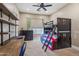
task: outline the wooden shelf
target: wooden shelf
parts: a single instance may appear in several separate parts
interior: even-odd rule
[[[7,23],[13,25],[18,26],[18,25],[6,20],[2,18],[0,18],[0,22]]]
[[[17,20],[19,19],[17,17],[13,15],[13,13],[8,10],[1,2],[0,4],[0,8],[4,14],[5,13],[8,17],[9,15],[12,19]]]
[[[13,37],[16,37],[16,26],[20,26],[17,24],[16,25],[16,21],[19,19],[12,13],[11,14],[11,10],[10,12],[1,2],[0,5],[0,22],[1,26],[0,24],[1,32],[0,31],[1,39],[1,45],[3,46],[4,41],[3,37],[4,39],[4,35],[8,34],[9,36],[9,37],[8,41],[12,38],[10,33],[11,31],[11,27],[12,25],[14,29],[15,26],[15,32],[14,30],[15,34],[14,32]],[[5,24],[7,24],[9,29],[8,28],[8,32],[4,32],[3,29],[6,29],[2,26]],[[6,15],[6,17],[3,16]],[[7,19],[6,20],[6,18],[7,18]]]
[[[0,31],[0,34],[8,34],[8,32],[5,32],[1,33]]]
[[[45,25],[53,23],[53,21],[49,21],[49,22],[44,23]]]

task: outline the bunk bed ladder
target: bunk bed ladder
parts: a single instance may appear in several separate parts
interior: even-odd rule
[[[54,26],[51,37],[50,36],[50,41],[49,39],[47,46],[46,44],[45,52],[46,52],[51,40],[54,33],[56,29],[56,26]]]

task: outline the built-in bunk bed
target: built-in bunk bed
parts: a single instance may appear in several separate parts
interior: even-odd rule
[[[67,18],[57,18],[57,25],[55,25],[54,26],[53,21],[48,21],[50,22],[43,23],[44,29],[44,33],[41,37],[41,42],[43,43],[43,47],[42,47],[43,49],[45,45],[46,47],[45,52],[47,49],[48,48],[53,48],[51,50],[59,49],[71,47],[71,19]],[[56,39],[55,41],[55,45],[54,43],[54,40],[52,39]],[[52,35],[51,33],[52,31]],[[51,36],[51,37],[50,38],[50,36]],[[52,40],[53,40],[53,41],[52,42]],[[50,43],[49,44],[49,42],[50,42]],[[53,47],[53,45],[54,45],[54,46]]]

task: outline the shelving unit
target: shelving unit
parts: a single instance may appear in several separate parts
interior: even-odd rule
[[[1,2],[0,5],[0,44],[3,45],[4,43],[5,42],[9,40],[14,37],[16,37],[16,33],[17,29],[16,27],[18,27],[18,24],[16,24],[16,21],[18,21],[18,18],[11,13]]]
[[[72,42],[71,41],[71,19],[69,18],[57,18],[57,24],[55,24],[57,25],[53,24],[53,21],[51,22],[42,23],[44,24],[44,33],[49,34],[46,32],[51,31],[52,31],[52,28],[53,30],[55,26],[56,27],[55,31],[56,31],[57,37],[58,37],[57,40],[55,48],[58,49],[66,48],[71,47]],[[52,37],[53,37],[53,36],[52,35]],[[54,33],[54,32],[53,32],[53,33]]]
[[[43,23],[44,29],[44,33],[48,33],[47,32],[52,30],[53,28],[53,21],[48,21],[50,22]]]

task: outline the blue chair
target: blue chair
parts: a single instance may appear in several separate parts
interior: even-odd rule
[[[20,51],[19,56],[24,56],[24,55],[26,48],[26,43],[25,41],[21,47]]]

